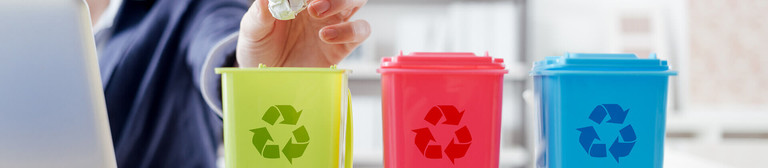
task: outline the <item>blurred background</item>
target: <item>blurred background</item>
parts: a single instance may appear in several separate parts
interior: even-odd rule
[[[350,77],[355,125],[355,167],[382,167],[381,85],[376,70],[382,57],[395,56],[398,52],[433,51],[470,51],[480,55],[487,51],[493,56],[504,58],[510,73],[505,76],[503,102],[501,167],[531,167],[533,143],[535,112],[529,107],[532,81],[527,75],[533,61],[569,52],[632,53],[645,58],[651,53],[657,53],[661,58],[670,60],[673,69],[679,71],[679,76],[671,77],[664,167],[768,167],[768,106],[768,65],[768,38],[768,1],[762,0],[593,0],[587,1],[565,0],[370,0],[356,17],[368,19],[374,32],[369,39],[339,66],[354,70]]]

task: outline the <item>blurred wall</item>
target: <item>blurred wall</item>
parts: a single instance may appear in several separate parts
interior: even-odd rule
[[[690,57],[689,62],[690,87],[689,107],[698,111],[705,110],[728,112],[767,112],[768,106],[768,1],[764,0],[689,0]]]

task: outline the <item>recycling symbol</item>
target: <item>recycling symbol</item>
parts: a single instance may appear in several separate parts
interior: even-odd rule
[[[267,127],[262,127],[250,130],[253,134],[252,143],[257,150],[264,158],[275,159],[280,158],[280,147],[272,138]],[[297,128],[292,132],[293,136],[285,144],[282,148],[282,152],[286,159],[292,164],[292,160],[295,158],[301,157],[309,143],[309,136],[306,128],[302,125]],[[283,119],[279,124],[284,125],[295,126],[302,112],[303,111],[296,111],[292,105],[276,105],[270,107],[265,113],[261,119],[273,127],[279,117],[282,115]]]
[[[441,159],[443,151],[446,157],[454,164],[454,159],[464,157],[471,144],[472,138],[469,129],[465,126],[464,126],[455,131],[455,136],[445,148],[442,152],[442,146],[438,144],[433,144],[430,142],[437,142],[433,136],[429,127],[427,127],[411,130],[416,133],[414,142],[418,149],[426,158],[433,159]],[[458,126],[465,111],[460,112],[453,105],[439,105],[431,108],[424,119],[427,122],[434,126],[438,126],[438,122],[444,117],[445,121],[440,124]]]
[[[610,146],[606,152],[606,143],[593,143],[595,139],[597,140],[601,140],[593,126],[584,127],[576,129],[582,133],[579,138],[579,142],[587,153],[592,157],[607,157],[609,151],[618,164],[620,157],[625,157],[629,155],[637,139],[635,132],[631,124],[629,124],[619,130],[619,134]],[[617,104],[603,104],[601,105],[597,105],[589,116],[589,119],[593,121],[599,126],[608,114],[611,118],[604,124],[623,124],[630,109],[623,110],[621,106]]]

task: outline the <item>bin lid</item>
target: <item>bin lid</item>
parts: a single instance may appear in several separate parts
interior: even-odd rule
[[[220,74],[224,73],[243,72],[321,72],[342,73],[348,73],[352,71],[345,69],[338,69],[336,65],[329,66],[331,68],[309,67],[268,67],[260,63],[258,68],[241,68],[235,67],[219,68],[215,68],[215,73]]]
[[[656,54],[651,54],[648,59],[639,58],[634,54],[620,53],[622,54],[593,53],[567,53],[562,56],[548,56],[543,60],[535,62],[532,69],[531,75],[546,75],[569,74],[635,74],[676,75],[678,72],[670,70],[667,61],[658,59]]]
[[[383,58],[379,72],[383,72],[389,69],[402,69],[425,70],[502,70],[506,72],[503,59],[491,57],[487,54],[483,56],[478,56],[471,52],[414,52],[404,56],[402,52],[398,56],[392,57],[387,57]]]

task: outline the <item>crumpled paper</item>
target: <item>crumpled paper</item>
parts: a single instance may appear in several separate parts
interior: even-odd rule
[[[294,19],[296,15],[307,7],[307,0],[269,0],[268,6],[269,10],[273,17],[279,20],[289,20]]]

